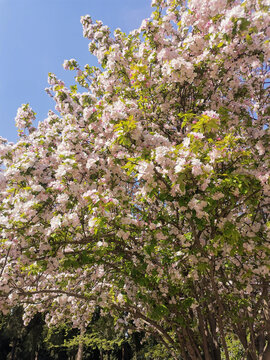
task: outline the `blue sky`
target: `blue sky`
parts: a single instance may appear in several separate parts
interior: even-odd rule
[[[88,14],[95,20],[101,20],[113,30],[118,27],[127,32],[139,27],[143,19],[151,15],[151,0],[0,0],[0,130],[0,135],[10,141],[17,141],[17,132],[14,120],[18,107],[23,103],[29,103],[37,114],[37,120],[42,121],[47,115],[49,109],[54,109],[54,103],[44,91],[47,86],[47,78],[48,72],[53,72],[68,84],[72,84],[73,73],[64,71],[62,64],[65,59],[75,58],[82,65],[88,64],[96,66],[96,59],[88,52],[88,40],[82,37],[82,27],[80,23],[80,16]]]

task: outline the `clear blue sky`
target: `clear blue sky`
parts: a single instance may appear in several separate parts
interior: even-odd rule
[[[80,23],[80,16],[88,14],[95,20],[101,20],[113,30],[118,27],[127,32],[139,27],[143,19],[151,15],[151,0],[0,0],[0,130],[0,135],[10,141],[17,141],[17,132],[14,120],[18,107],[23,103],[29,103],[37,114],[37,120],[42,121],[47,115],[49,109],[54,109],[54,103],[44,91],[47,86],[47,78],[48,72],[52,72],[69,85],[73,83],[73,73],[64,71],[62,64],[65,59],[75,58],[82,65],[89,64],[96,65],[95,58],[88,52],[88,40],[82,37],[82,27]]]

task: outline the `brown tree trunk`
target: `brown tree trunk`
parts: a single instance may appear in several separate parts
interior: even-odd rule
[[[16,352],[14,351],[16,351],[16,347],[17,341],[15,338],[14,341],[12,343],[12,350],[10,358],[12,360],[16,360],[16,355],[15,357]]]
[[[84,345],[83,336],[85,332],[85,328],[84,323],[81,327],[80,332],[80,337],[81,337],[79,342],[78,349],[76,357],[76,360],[83,360],[83,353]]]
[[[265,350],[264,351],[262,359],[265,360],[270,360],[270,345],[269,342]]]
[[[209,329],[207,326],[208,338],[209,339],[211,344],[209,349],[213,358],[217,360],[221,360],[221,355],[216,328],[216,321],[214,315],[209,311],[208,317]]]
[[[207,339],[207,332],[205,323],[205,319],[204,319],[201,311],[198,307],[197,311],[199,320],[199,328],[202,335],[203,343],[203,348],[205,359],[206,360],[211,360],[210,354],[209,351],[209,347]]]
[[[78,348],[77,354],[76,356],[76,360],[82,360],[83,358],[83,342],[80,342]]]

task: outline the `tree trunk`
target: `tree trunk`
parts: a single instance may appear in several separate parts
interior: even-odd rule
[[[17,339],[14,339],[12,342],[12,348],[11,355],[10,359],[13,360],[17,359],[16,358],[15,353],[16,351]]]
[[[84,345],[83,336],[85,332],[85,328],[84,323],[81,327],[80,332],[80,337],[81,337],[79,342],[78,349],[76,357],[76,360],[83,360],[83,351]]]
[[[265,350],[264,351],[262,359],[265,360],[270,360],[270,345],[269,342]]]
[[[76,356],[76,360],[82,360],[83,358],[83,342],[80,342],[78,348],[77,354]]]
[[[207,327],[208,336],[208,340],[211,344],[209,349],[213,358],[217,360],[221,360],[221,356],[220,347],[218,342],[218,338],[216,328],[216,321],[214,316],[209,311],[208,318],[209,328]]]

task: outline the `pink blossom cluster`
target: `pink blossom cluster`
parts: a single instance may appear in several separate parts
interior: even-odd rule
[[[32,109],[29,105],[30,104],[22,104],[22,106],[17,110],[17,114],[15,118],[15,123],[18,129],[23,131],[24,129],[29,128],[31,127],[32,123],[35,119],[35,115],[36,115]]]

